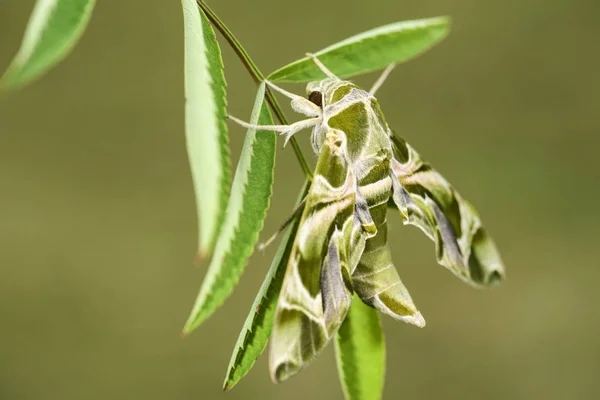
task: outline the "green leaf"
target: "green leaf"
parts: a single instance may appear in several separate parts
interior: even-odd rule
[[[336,356],[339,374],[346,400],[376,400],[381,399],[383,390],[385,369],[385,346],[383,334],[377,310],[366,305],[355,295],[349,312],[344,322],[337,333],[335,342]]]
[[[223,65],[220,50],[213,30],[204,14],[197,5],[195,0],[182,0],[184,19],[185,45],[185,85],[186,107],[185,113],[187,150],[194,184],[199,222],[199,242],[198,259],[202,260],[211,254],[223,222],[231,180],[226,119],[225,79],[223,73]]]
[[[229,390],[234,386],[247,374],[264,350],[271,333],[273,326],[277,302],[298,227],[301,214],[298,214],[293,223],[287,230],[282,240],[265,279],[262,284],[256,297],[241,331],[230,360],[224,384],[224,390]],[[306,196],[308,189],[308,182],[305,182],[299,198],[297,204]]]
[[[407,61],[417,56],[427,50],[448,35],[450,22],[448,17],[436,17],[432,18],[400,22],[376,28],[351,37],[314,53],[324,65],[340,78],[345,78],[381,69],[392,63],[399,63]],[[305,57],[283,67],[269,75],[267,79],[276,82],[308,82],[322,79],[326,77],[311,59]]]
[[[262,228],[271,197],[274,175],[276,144],[276,133],[268,131],[257,131],[250,129],[247,133],[235,176],[223,226],[215,247],[215,251],[191,314],[183,330],[186,335],[213,313],[232,292],[246,265],[247,259],[252,253]],[[264,99],[265,86],[263,82],[259,88],[250,123],[269,125],[273,122]]]
[[[38,0],[35,6],[26,29],[20,49],[5,74],[0,81],[0,89],[13,89],[23,86],[37,78],[62,60],[74,46],[82,35],[91,16],[95,0]]]

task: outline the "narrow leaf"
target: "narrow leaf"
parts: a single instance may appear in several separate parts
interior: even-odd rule
[[[82,35],[90,19],[95,2],[95,0],[38,0],[28,23],[20,49],[5,74],[0,81],[0,88],[4,89],[21,87],[37,78],[62,60],[74,46]]]
[[[385,369],[385,346],[383,334],[377,310],[368,306],[355,295],[348,315],[339,330],[336,336],[335,346],[338,369],[346,400],[376,400],[381,399],[383,390]]]
[[[282,240],[265,279],[259,290],[238,338],[229,364],[224,384],[224,390],[229,390],[234,386],[247,374],[264,350],[272,330],[277,302],[291,251],[301,215],[298,214],[292,225],[287,230]],[[305,182],[298,201],[298,205],[308,190],[308,182]]]
[[[204,14],[197,5],[195,0],[182,0],[185,35],[185,85],[186,107],[185,113],[187,150],[194,184],[199,222],[199,261],[211,254],[222,224],[226,207],[230,181],[230,166],[227,142],[225,83],[221,53],[213,30]]]
[[[324,65],[340,78],[345,78],[381,69],[392,63],[399,63],[407,61],[417,56],[427,50],[447,36],[449,29],[449,17],[436,17],[427,19],[404,21],[376,28],[351,37],[314,53]],[[305,57],[283,67],[269,75],[268,79],[272,81],[287,82],[306,82],[322,79],[326,77],[311,59]]]
[[[183,331],[186,335],[216,310],[232,292],[242,273],[258,239],[269,206],[274,175],[276,144],[276,133],[268,131],[257,131],[250,129],[247,133],[233,183],[225,218],[212,259],[195,304]],[[273,122],[264,99],[265,83],[259,87],[250,123],[269,125]]]

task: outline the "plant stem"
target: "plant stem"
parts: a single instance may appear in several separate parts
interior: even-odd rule
[[[197,0],[197,4],[205,13],[210,22],[215,26],[228,42],[240,59],[252,77],[254,81],[258,84],[265,80],[264,76],[252,60],[247,52],[229,29],[223,22],[210,8],[203,0]],[[302,169],[309,180],[312,180],[312,172],[300,147],[295,137],[291,137],[290,142]],[[282,125],[290,125],[272,92],[267,87],[266,96],[266,100]]]

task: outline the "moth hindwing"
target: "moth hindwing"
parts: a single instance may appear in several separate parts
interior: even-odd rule
[[[494,244],[485,231],[475,209],[466,201],[402,139],[393,133],[386,122],[374,94],[392,69],[387,69],[369,92],[336,77],[313,56],[314,60],[328,78],[307,85],[308,99],[288,92],[268,82],[269,86],[290,98],[293,110],[310,117],[290,125],[254,126],[233,118],[237,123],[257,129],[277,131],[289,138],[298,131],[307,128],[312,128],[311,142],[318,159],[313,181],[307,196],[298,231],[294,241],[278,302],[271,339],[270,368],[272,379],[278,382],[293,376],[315,358],[337,331],[347,314],[354,292],[366,304],[397,319],[422,327],[425,322],[400,279],[392,261],[387,238],[387,210],[389,204],[395,204],[406,224],[418,225],[435,243],[438,262],[469,283],[487,285],[502,280],[504,268]]]
[[[504,267],[498,251],[493,241],[484,228],[476,209],[459,194],[442,176],[420,157],[418,153],[398,135],[392,133],[391,137],[393,145],[394,157],[392,164],[394,183],[394,201],[402,216],[405,224],[410,224],[418,227],[435,242],[437,261],[467,283],[477,286],[486,286],[498,284],[504,279]]]

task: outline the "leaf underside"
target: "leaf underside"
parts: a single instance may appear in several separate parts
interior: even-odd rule
[[[229,390],[239,382],[250,370],[267,345],[273,326],[275,311],[287,265],[298,226],[300,215],[298,215],[292,225],[287,230],[282,240],[265,279],[259,290],[238,338],[228,367],[223,390]],[[308,187],[308,182],[305,182],[298,201],[305,197]]]
[[[201,260],[211,254],[223,222],[231,180],[226,119],[225,81],[220,50],[213,30],[204,14],[198,7],[195,0],[182,0],[185,34],[185,52],[186,138],[189,162],[195,191],[197,211],[199,220],[199,243],[198,258]]]
[[[449,33],[450,21],[446,16],[425,19],[405,21],[376,28],[351,37],[314,53],[324,65],[340,78],[345,78],[381,69],[390,64],[405,62],[419,55],[440,41]],[[289,64],[268,75],[268,79],[274,82],[308,82],[322,79],[327,77],[310,58],[306,57]]]
[[[82,35],[89,21],[95,4],[95,0],[38,0],[30,18],[19,50],[5,74],[0,80],[0,89],[13,89],[24,86],[37,78],[63,59],[75,45]]]
[[[276,133],[266,131],[257,131],[250,129],[247,133],[234,179],[224,222],[212,258],[195,304],[183,331],[186,335],[215,311],[232,292],[242,273],[258,239],[269,206],[274,176],[276,144]],[[254,124],[272,124],[273,122],[264,99],[265,87],[263,83],[259,88],[250,122]]]

